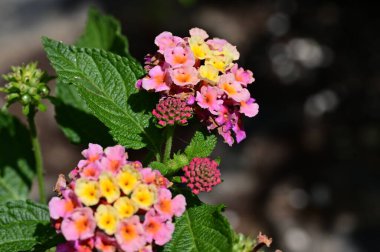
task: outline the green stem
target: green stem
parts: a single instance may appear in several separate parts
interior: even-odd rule
[[[45,190],[44,173],[42,157],[40,144],[37,135],[37,131],[35,121],[35,111],[33,110],[31,111],[30,111],[27,117],[29,125],[30,134],[31,138],[35,161],[35,163],[37,174],[39,193],[40,202],[44,204],[46,204],[46,195]]]
[[[163,162],[165,163],[169,160],[171,156],[171,152],[172,146],[173,138],[175,127],[176,126],[168,126],[166,130],[166,140],[164,152],[163,158]]]

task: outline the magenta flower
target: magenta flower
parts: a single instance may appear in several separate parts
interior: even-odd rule
[[[76,208],[70,215],[63,219],[62,224],[62,233],[66,240],[70,241],[74,241],[79,239],[83,240],[93,237],[96,226],[96,223],[93,216],[93,211],[87,207],[82,208]]]
[[[223,100],[219,100],[218,97],[218,90],[216,87],[208,86],[203,86],[200,91],[201,92],[197,91],[196,101],[201,108],[207,109],[213,114],[217,115],[220,108],[223,103]]]
[[[130,218],[125,220],[124,220],[119,223],[118,229],[115,236],[117,241],[119,245],[124,251],[128,252],[132,252],[137,251],[145,246],[146,240],[145,236],[144,229],[137,215]]]
[[[82,177],[85,177],[91,179],[96,179],[98,178],[100,174],[102,169],[101,168],[101,163],[97,161],[98,162],[91,163],[83,167],[80,172]]]
[[[195,58],[193,54],[190,49],[191,48],[181,46],[177,46],[175,47],[166,49],[164,52],[164,56],[167,63],[172,67],[189,67],[194,65],[195,63]]]
[[[97,232],[96,234],[95,243],[95,248],[100,251],[105,252],[115,252],[116,250],[117,243],[115,238],[112,238],[101,232]]]
[[[230,122],[229,124],[223,125],[222,126],[218,128],[218,132],[223,138],[226,144],[227,143],[230,147],[234,143],[234,139],[231,133],[231,127],[232,129]]]
[[[210,192],[214,186],[221,183],[221,176],[219,168],[218,170],[218,165],[215,161],[208,158],[194,158],[189,165],[183,168],[184,176],[181,177],[182,182],[187,184],[188,187],[191,188],[194,194],[198,194],[201,192]]]
[[[104,152],[106,156],[106,157],[102,159],[101,163],[103,167],[103,169],[112,173],[116,173],[120,168],[126,164],[126,160],[128,157],[124,147],[120,145],[116,145],[116,146],[106,148]]]
[[[56,252],[76,252],[76,250],[74,246],[74,242],[65,242],[67,243],[62,243],[58,244],[56,248]]]
[[[76,252],[92,252],[94,247],[94,239],[92,238],[88,238],[90,239],[82,240],[78,240],[74,242],[74,247]]]
[[[232,130],[234,131],[236,138],[237,143],[239,143],[246,138],[246,134],[244,130],[240,127],[242,127],[242,125],[241,121],[237,121],[237,122],[234,126],[233,124]]]
[[[259,110],[259,106],[252,97],[246,101],[244,101],[240,102],[240,113],[241,113],[249,117],[253,117],[257,115]]]
[[[99,160],[103,154],[103,149],[100,145],[96,144],[89,143],[89,148],[82,151],[82,155],[90,162],[94,162]]]
[[[149,72],[149,76],[142,79],[142,85],[141,83],[142,88],[146,89],[147,90],[153,90],[157,92],[168,90],[170,89],[166,82],[167,76],[166,71],[165,71],[159,66],[154,66]]]
[[[233,73],[236,81],[238,82],[245,87],[255,81],[255,80],[253,77],[253,73],[249,70],[244,70],[241,66],[239,69],[237,64],[233,64],[235,65],[231,68],[231,73]]]
[[[169,241],[172,237],[172,233],[174,232],[174,224],[170,221],[168,221],[165,217],[158,215],[157,214],[152,208],[151,210],[150,210],[146,213],[145,218],[144,225],[143,223],[145,230],[145,235],[148,242],[152,242],[153,239],[157,245],[163,245]]]
[[[183,67],[172,69],[169,70],[170,76],[174,83],[175,84],[179,86],[194,85],[198,83],[199,81],[198,75],[198,71],[193,67],[186,66],[188,67]]]
[[[78,200],[75,194],[72,190],[68,189],[62,191],[63,198],[55,197],[52,198],[49,203],[49,207],[50,217],[55,220],[66,217],[67,216],[72,213],[75,208],[80,207],[82,206],[80,202]]]
[[[103,148],[99,145],[90,143],[88,149],[86,149],[82,151],[82,155],[87,159],[83,160],[80,160],[78,164],[78,168],[82,168],[87,165],[99,161],[103,154]]]
[[[159,48],[159,50],[157,50],[161,53],[164,53],[165,50],[169,48],[172,48],[184,42],[185,41],[181,38],[176,36],[171,35],[173,34],[169,32],[162,32],[162,33],[158,35],[155,39],[155,43]]]
[[[87,239],[85,240],[69,241],[65,243],[58,244],[56,248],[56,252],[92,252],[94,247],[94,244],[93,239]]]
[[[231,73],[228,73],[221,76],[218,83],[218,87],[222,90],[231,98],[237,102],[248,100],[250,96],[249,91],[241,86],[241,84],[235,80],[235,76]]]
[[[174,216],[178,217],[182,215],[186,209],[186,201],[183,195],[178,195],[173,198],[171,192],[167,189],[163,188],[159,190],[158,201],[154,206],[156,210],[161,216],[165,218],[170,219]]]

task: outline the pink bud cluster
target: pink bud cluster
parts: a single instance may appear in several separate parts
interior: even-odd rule
[[[172,125],[176,124],[181,125],[187,125],[188,121],[192,116],[192,108],[185,102],[178,98],[172,97],[163,97],[156,106],[152,113],[157,120],[157,124],[163,127],[167,125]]]
[[[204,30],[197,28],[191,28],[189,37],[181,38],[169,32],[163,32],[156,37],[155,44],[159,47],[155,55],[148,55],[145,59],[145,68],[148,72],[147,76],[137,81],[135,87],[160,93],[162,98],[173,97],[181,99],[193,108],[198,118],[211,130],[216,129],[229,145],[243,140],[246,136],[242,123],[242,116],[253,117],[258,113],[259,106],[251,96],[247,88],[254,80],[253,73],[238,66],[234,61],[238,60],[240,56],[236,48],[224,39],[214,38],[210,39],[208,34]]]
[[[181,177],[181,181],[188,184],[186,185],[193,190],[191,191],[195,194],[199,194],[201,192],[210,192],[213,187],[221,183],[221,174],[219,168],[218,170],[218,165],[215,161],[208,158],[193,158],[189,165],[183,168],[184,176]]]
[[[57,252],[72,252],[76,251],[87,252],[94,251],[113,252],[117,251],[134,252],[146,252],[153,251],[154,247],[163,245],[170,241],[174,230],[173,218],[181,216],[186,208],[186,202],[184,196],[180,194],[173,197],[168,187],[172,184],[158,171],[143,167],[139,161],[127,161],[128,156],[123,146],[118,145],[104,149],[96,144],[89,144],[89,148],[82,152],[85,159],[81,160],[78,165],[70,174],[71,181],[67,183],[63,175],[60,176],[55,188],[60,196],[51,198],[49,205],[50,216],[55,229],[64,236],[66,242],[57,246]]]

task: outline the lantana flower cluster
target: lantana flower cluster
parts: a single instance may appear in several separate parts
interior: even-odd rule
[[[253,73],[238,66],[234,61],[238,60],[240,55],[236,48],[224,39],[216,38],[210,39],[208,34],[200,28],[191,28],[189,37],[181,38],[169,32],[163,32],[155,38],[155,43],[158,47],[158,51],[153,55],[146,55],[145,68],[149,74],[136,82],[136,87],[160,93],[161,97],[160,102],[165,102],[168,97],[174,97],[185,101],[188,107],[192,108],[193,112],[202,122],[206,124],[209,130],[217,129],[219,133],[229,145],[243,140],[246,136],[242,123],[242,116],[253,117],[258,113],[259,106],[251,96],[247,88],[254,80]],[[175,124],[173,120],[168,124]]]
[[[94,250],[108,252],[121,251],[132,252],[136,251],[143,252],[152,251],[156,245],[162,246],[170,240],[174,231],[173,216],[182,216],[186,207],[185,197],[180,194],[173,197],[169,189],[170,183],[159,171],[148,168],[144,168],[140,162],[127,160],[128,156],[123,146],[118,145],[104,149],[96,144],[89,144],[89,148],[82,152],[85,159],[81,160],[76,167],[69,175],[71,181],[67,184],[62,174],[55,187],[60,197],[53,197],[49,203],[50,216],[57,231],[63,235],[67,242],[58,246],[56,251],[90,251]]]
[[[191,160],[189,165],[185,166],[182,170],[183,170],[184,174],[181,178],[181,182],[186,184],[191,190],[194,194],[198,194],[201,192],[210,192],[214,187],[222,182],[221,177],[221,173],[218,167],[217,162],[208,158],[201,158],[197,157]]]

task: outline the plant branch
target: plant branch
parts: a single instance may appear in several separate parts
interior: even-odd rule
[[[35,121],[35,113],[36,115],[35,109],[31,110],[27,117],[28,121],[30,134],[32,143],[33,150],[37,175],[39,191],[39,195],[40,201],[41,203],[46,204],[46,196],[45,189],[44,174],[43,163],[41,151],[40,143],[37,136],[37,131]]]
[[[165,163],[169,160],[171,156],[171,152],[172,146],[173,138],[175,127],[176,126],[168,126],[166,129],[166,140],[164,152],[163,159],[163,163]]]

